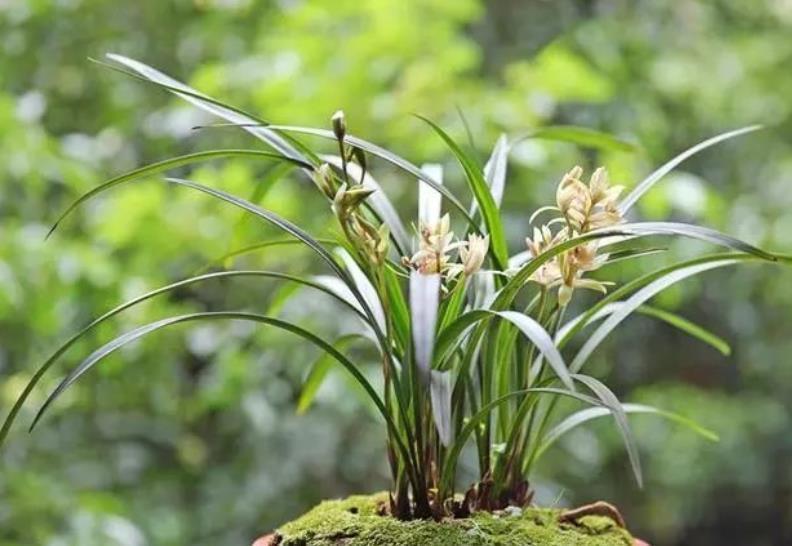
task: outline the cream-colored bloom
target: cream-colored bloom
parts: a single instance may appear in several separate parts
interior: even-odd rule
[[[589,182],[589,189],[593,205],[599,205],[607,209],[615,207],[618,198],[624,189],[624,186],[610,186],[609,177],[607,171],[604,167],[599,167],[592,175]]]
[[[531,257],[536,257],[555,245],[595,229],[605,228],[621,223],[623,219],[617,207],[618,198],[623,190],[623,186],[611,186],[606,168],[600,167],[593,172],[587,184],[582,181],[583,169],[577,165],[563,176],[556,193],[557,209],[561,215],[539,228],[534,228],[533,237],[525,238]],[[584,273],[596,270],[606,262],[608,254],[598,255],[599,242],[592,241],[561,253],[538,268],[529,279],[548,288],[558,286],[558,301],[562,306],[568,304],[576,288],[592,289],[605,292],[607,283],[583,278]],[[550,226],[560,222],[567,226],[553,235]],[[543,207],[531,216],[531,223],[540,212],[552,210],[556,207]]]
[[[460,243],[452,243],[454,234],[450,230],[450,218],[447,213],[435,223],[427,225],[421,224],[419,230],[420,234],[419,249],[407,262],[411,267],[424,274],[431,274],[442,273],[448,268],[449,252],[460,246]]]
[[[565,175],[558,187],[556,195],[557,206],[567,224],[574,231],[582,233],[595,229],[608,227],[620,223],[622,218],[616,206],[618,198],[623,190],[623,186],[610,186],[608,174],[604,167],[598,168],[591,176],[587,185],[581,181],[582,169],[577,165]]]
[[[532,257],[536,257],[563,240],[564,236],[561,232],[553,235],[548,226],[545,225],[540,228],[534,228],[533,240],[529,237],[526,238],[526,244]],[[559,283],[561,279],[561,271],[560,264],[556,256],[540,266],[537,270],[532,273],[530,280],[546,287],[550,287]]]
[[[561,213],[570,225],[576,230],[580,231],[586,221],[592,205],[591,195],[588,188],[580,179],[583,173],[582,167],[576,166],[566,174],[559,185],[556,194],[557,205]]]
[[[461,263],[453,264],[449,267],[449,277],[453,277],[460,273],[470,276],[478,272],[483,264],[489,248],[489,234],[483,237],[476,234],[468,234],[468,241],[463,241],[459,246],[459,257]]]

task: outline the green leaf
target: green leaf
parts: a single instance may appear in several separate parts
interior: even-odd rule
[[[312,404],[318,391],[332,367],[333,359],[329,353],[322,353],[313,364],[303,384],[302,389],[297,404],[297,414],[302,415],[306,413]],[[342,350],[356,340],[360,339],[360,336],[356,334],[349,334],[340,337],[333,342],[333,346],[338,350]]]
[[[409,342],[410,330],[410,320],[409,311],[399,277],[390,267],[385,267],[384,274],[385,285],[388,301],[388,314],[393,324],[396,336],[401,342],[401,347],[406,347]]]
[[[514,324],[537,348],[547,360],[560,380],[570,392],[576,390],[575,389],[566,364],[563,358],[556,347],[551,336],[537,321],[530,317],[521,313],[514,311],[503,311],[494,313],[498,316]]]
[[[470,156],[466,154],[446,132],[432,121],[420,115],[418,117],[432,127],[456,156],[466,175],[466,179],[481,212],[487,232],[490,236],[490,246],[497,268],[503,268],[508,262],[508,250],[502,223],[499,215],[498,208],[485,178],[483,171]]]
[[[626,448],[632,469],[639,487],[643,487],[643,479],[639,455],[637,446],[624,411],[621,404],[618,399],[610,389],[602,382],[592,377],[581,374],[573,374],[574,378],[588,387],[602,402],[611,412],[613,416]]]
[[[278,239],[259,242],[236,249],[216,258],[211,259],[206,265],[201,268],[197,273],[202,273],[216,266],[225,266],[232,259],[243,255],[253,253],[268,248],[280,246],[305,245],[302,241],[293,239]],[[317,238],[314,240],[323,245],[330,245],[335,244],[335,241],[328,239]]]
[[[645,286],[623,302],[623,306],[615,311],[590,335],[570,364],[570,369],[573,373],[580,370],[592,353],[607,336],[614,329],[636,309],[657,294],[675,283],[697,274],[713,269],[737,263],[735,259],[721,259],[721,260],[696,264],[676,269]]]
[[[592,407],[580,410],[570,415],[553,427],[543,438],[535,456],[537,459],[562,436],[571,430],[589,421],[605,416],[611,415],[610,409],[603,407]],[[673,412],[660,409],[647,405],[626,403],[621,405],[623,411],[627,414],[653,414],[668,419],[688,428],[708,440],[715,442],[719,441],[718,434],[700,425],[693,420]]]
[[[205,274],[181,280],[148,292],[119,305],[95,319],[72,336],[55,351],[34,373],[19,396],[0,429],[0,446],[4,442],[17,415],[35,387],[47,372],[73,344],[101,324],[124,311],[142,302],[162,294],[197,283],[210,280],[235,277],[265,277],[285,280],[312,287],[335,297],[336,295],[321,285],[296,276],[277,272],[258,270],[240,270],[236,271],[224,271]],[[347,304],[343,299],[339,299],[343,303]]]
[[[772,254],[734,237],[724,234],[712,229],[691,224],[672,222],[640,222],[621,225],[617,228],[625,234],[646,236],[651,235],[676,235],[696,239],[742,252],[755,255],[769,261],[776,261],[777,257]],[[597,229],[589,233],[597,233]]]
[[[235,124],[240,124],[247,131],[268,144],[282,155],[290,158],[307,162],[310,155],[306,157],[304,148],[299,151],[294,146],[298,143],[284,138],[279,134],[263,126],[267,123],[259,118],[232,106],[212,98],[163,73],[156,69],[139,61],[121,55],[109,53],[106,57],[132,70],[145,80],[155,84],[173,93],[190,103],[210,113]]]
[[[598,399],[573,391],[548,387],[535,387],[520,390],[509,393],[489,402],[481,407],[476,413],[466,420],[465,425],[453,441],[443,466],[441,474],[441,491],[450,491],[453,481],[457,460],[467,440],[477,427],[498,407],[516,397],[522,397],[528,394],[551,394],[559,396],[567,396],[594,406],[599,406],[603,405]]]
[[[67,375],[45,401],[29,429],[33,430],[47,410],[59,397],[64,391],[94,366],[112,353],[131,342],[163,328],[181,323],[203,320],[215,320],[219,319],[252,321],[273,326],[293,333],[314,344],[333,357],[336,362],[344,367],[364,389],[386,420],[391,420],[381,400],[372,386],[354,364],[329,343],[312,333],[292,323],[258,314],[243,312],[202,312],[171,317],[153,322],[134,329],[112,340],[95,351],[85,359]]]
[[[445,299],[441,306],[440,313],[441,318],[440,320],[439,331],[441,331],[449,324],[458,317],[465,303],[466,287],[469,281],[465,276],[460,276],[450,290],[450,294]]]
[[[270,211],[257,206],[243,199],[218,189],[211,188],[198,183],[187,180],[172,178],[166,178],[168,182],[200,191],[248,211],[272,224],[302,242],[311,249],[329,266],[342,282],[347,285],[360,304],[369,322],[383,346],[383,351],[388,346],[383,342],[384,336],[377,326],[376,317],[363,296],[357,288],[353,280],[335,261],[330,253],[315,239],[306,232],[291,222]]]
[[[725,356],[731,355],[731,348],[727,341],[701,326],[675,313],[646,305],[642,305],[637,310],[639,313],[659,319],[697,339],[711,346]]]
[[[540,139],[572,143],[580,146],[608,151],[629,152],[634,152],[638,149],[634,144],[618,138],[610,134],[588,128],[575,126],[558,125],[539,128],[513,139],[512,147],[524,139]]]
[[[57,228],[62,221],[76,208],[97,195],[118,185],[185,165],[219,158],[236,157],[244,157],[263,158],[289,162],[299,165],[305,165],[302,161],[287,158],[275,153],[255,150],[235,149],[223,149],[206,151],[175,157],[148,165],[120,175],[105,182],[87,192],[70,204],[67,208],[59,217],[50,229],[47,235],[48,238]]]
[[[641,182],[621,201],[618,207],[620,213],[623,215],[659,180],[688,158],[709,147],[726,140],[761,129],[762,125],[752,125],[717,135],[698,144],[688,149],[675,157],[650,174],[648,177]]]
[[[731,348],[727,342],[707,329],[674,313],[646,305],[641,305],[636,312],[661,320],[669,324],[711,346],[726,356],[731,355]],[[554,339],[557,344],[562,343],[573,329],[578,330],[595,322],[603,319],[620,309],[624,306],[624,302],[612,302],[597,310],[596,314],[589,316],[587,312],[579,315],[562,326],[558,331]],[[586,320],[586,324],[581,324],[582,320]]]

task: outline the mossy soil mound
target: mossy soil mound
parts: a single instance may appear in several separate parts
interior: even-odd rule
[[[439,522],[421,520],[405,522],[377,514],[379,507],[387,501],[387,495],[383,493],[369,496],[354,496],[344,500],[324,502],[300,518],[280,528],[272,542],[281,546],[410,546],[424,545],[439,546],[482,546],[632,546],[633,538],[613,520],[604,516],[584,516],[572,523],[558,523],[559,510],[535,508],[516,509],[499,513],[477,513],[466,519],[451,519]]]

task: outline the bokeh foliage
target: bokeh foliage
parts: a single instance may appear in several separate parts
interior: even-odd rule
[[[780,0],[485,2],[469,0],[276,2],[233,0],[118,3],[110,0],[12,0],[0,3],[0,404],[4,412],[31,371],[61,339],[117,302],[195,271],[229,250],[275,236],[271,231],[203,198],[152,182],[139,182],[82,209],[53,240],[43,242],[49,224],[72,198],[118,172],[174,154],[251,142],[233,130],[191,130],[210,119],[153,88],[93,65],[87,59],[115,50],[154,64],[200,88],[276,122],[322,125],[336,108],[345,108],[353,131],[413,159],[447,163],[451,185],[461,181],[441,143],[411,112],[427,115],[462,140],[466,138],[461,110],[481,157],[502,131],[513,134],[547,123],[572,123],[613,132],[640,145],[639,153],[581,151],[566,145],[528,141],[513,152],[506,201],[512,250],[519,250],[533,205],[550,200],[557,178],[574,163],[608,165],[613,179],[631,186],[655,165],[696,141],[729,128],[760,122],[770,127],[699,155],[647,196],[639,212],[645,217],[695,220],[769,248],[792,250],[791,138],[792,6]],[[295,416],[294,408],[313,350],[279,334],[231,324],[168,331],[117,355],[88,378],[31,437],[18,427],[0,458],[0,544],[119,545],[241,544],[326,497],[383,488],[387,483],[381,426],[339,373],[320,392],[317,404],[306,416]],[[604,422],[568,436],[534,479],[542,502],[576,503],[602,498],[620,504],[636,532],[660,544],[783,544],[792,540],[791,404],[792,396],[792,281],[779,270],[755,267],[712,274],[685,283],[655,302],[705,324],[731,341],[735,352],[727,358],[647,319],[634,318],[621,333],[619,350],[602,350],[595,369],[614,378],[622,399],[654,403],[697,418],[721,434],[721,443],[709,445],[687,431],[641,416],[633,420],[648,469],[644,492],[633,486],[615,432]],[[186,310],[267,308],[274,295],[256,283],[234,280],[198,286],[146,304],[72,349],[73,360],[122,329]],[[189,172],[197,180],[255,197],[284,216],[306,218],[316,234],[333,225],[321,201],[296,178],[276,184],[262,196],[253,192],[268,173],[266,164],[226,160]],[[281,310],[321,331],[344,331],[344,320],[324,320],[331,302],[307,297]],[[245,256],[234,266],[312,268],[304,252],[277,250]],[[413,209],[411,182],[377,164],[383,185],[406,212]]]

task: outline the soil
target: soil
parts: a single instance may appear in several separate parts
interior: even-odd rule
[[[598,503],[570,511],[566,510],[528,507],[523,509],[513,508],[493,513],[477,512],[468,518],[443,520],[439,522],[422,520],[402,521],[381,514],[383,505],[387,505],[387,493],[366,496],[353,496],[344,500],[326,501],[296,520],[283,526],[274,533],[258,540],[253,546],[414,546],[419,545],[452,546],[631,546],[638,544],[624,527],[618,511],[605,503]]]

